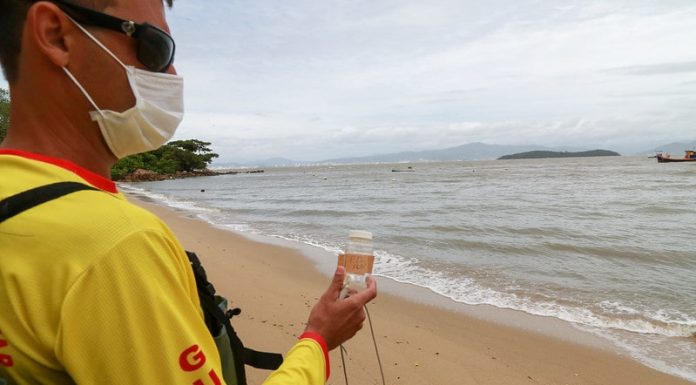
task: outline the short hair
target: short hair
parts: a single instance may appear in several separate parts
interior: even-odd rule
[[[5,77],[9,83],[13,83],[17,79],[19,68],[19,58],[21,51],[22,32],[28,10],[35,1],[25,0],[0,0],[0,63]],[[70,0],[71,3],[93,9],[99,11],[103,10],[110,5],[114,4],[119,0]],[[170,8],[173,4],[173,0],[165,0]]]

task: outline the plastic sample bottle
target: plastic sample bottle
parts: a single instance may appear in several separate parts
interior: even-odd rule
[[[344,288],[341,293],[341,297],[345,297],[350,290],[359,291],[366,288],[366,279],[368,275],[372,273],[374,261],[372,236],[372,232],[357,230],[350,230],[349,235],[344,254],[339,255],[339,265],[345,266],[346,270],[346,276],[344,280]]]

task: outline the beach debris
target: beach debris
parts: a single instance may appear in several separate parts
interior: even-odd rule
[[[207,190],[204,189],[201,189],[200,192],[203,193]]]
[[[417,362],[413,364],[416,366],[414,367],[419,367],[419,363]]]

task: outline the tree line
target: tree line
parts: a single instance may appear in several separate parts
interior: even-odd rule
[[[129,156],[118,161],[111,170],[111,175],[112,179],[117,180],[139,169],[147,170],[166,175],[181,172],[189,172],[206,169],[213,159],[218,157],[219,155],[213,152],[209,147],[211,143],[194,139],[171,141],[156,150],[144,153]]]
[[[171,141],[156,150],[145,153],[132,155],[118,161],[111,170],[111,179],[118,180],[138,169],[143,169],[166,175],[181,172],[189,172],[206,169],[213,159],[219,156],[210,149],[211,143],[195,139]],[[0,88],[0,143],[5,138],[9,127],[10,107],[10,98],[8,90]]]

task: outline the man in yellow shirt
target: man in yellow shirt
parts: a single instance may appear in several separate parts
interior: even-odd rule
[[[109,178],[110,167],[121,157],[157,148],[171,137],[183,116],[182,81],[173,67],[175,44],[169,34],[161,0],[0,0],[0,59],[11,93],[11,123],[7,138],[0,146],[0,199],[55,182],[73,181],[90,185],[101,191],[80,191],[32,209],[0,223],[0,384],[223,384],[220,357],[204,322],[194,280],[187,256],[174,235],[157,217],[129,203]],[[345,299],[338,299],[345,271],[339,267],[330,286],[311,311],[304,334],[286,356],[283,365],[269,376],[265,384],[324,384],[328,376],[328,351],[349,339],[360,329],[365,317],[362,306],[377,295],[374,282],[364,291]]]

